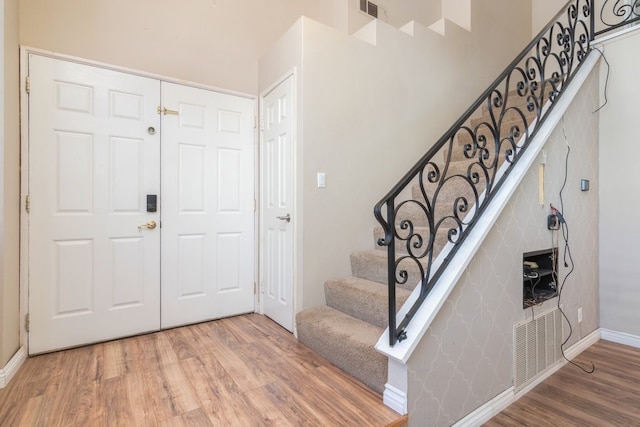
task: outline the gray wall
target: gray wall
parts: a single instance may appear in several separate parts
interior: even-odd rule
[[[449,426],[513,385],[513,328],[515,324],[552,308],[557,304],[557,298],[545,302],[543,306],[522,310],[522,253],[551,247],[552,233],[545,228],[550,203],[560,207],[559,192],[565,176],[565,158],[567,150],[561,121],[546,144],[545,203],[541,207],[538,195],[538,161],[528,173],[496,223],[409,362],[409,424],[418,426]],[[565,115],[564,124],[570,151],[567,185],[563,193],[565,218],[570,229],[569,241],[576,269],[567,279],[562,295],[562,303],[574,330],[566,348],[598,328],[598,116],[591,113],[597,108],[599,83],[597,68],[591,75]],[[559,244],[560,259],[558,263],[560,282],[567,272],[562,255],[565,245]],[[580,192],[580,178],[591,180],[591,192]],[[577,324],[577,307],[583,308],[583,323]]]
[[[603,328],[634,335],[640,337],[640,229],[637,215],[640,208],[640,185],[635,171],[638,166],[638,156],[640,143],[638,98],[640,98],[640,86],[637,81],[640,70],[640,62],[637,54],[640,49],[640,31],[636,31],[632,35],[614,40],[604,47],[606,57],[611,65],[610,75],[607,89],[608,103],[601,111],[600,142],[600,168],[601,172],[600,193],[600,239],[601,323]],[[606,74],[603,69],[602,75],[603,83]]]

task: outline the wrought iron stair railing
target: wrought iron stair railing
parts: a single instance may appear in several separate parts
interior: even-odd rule
[[[635,22],[640,17],[640,0],[626,0],[626,6],[619,4],[625,0],[603,0],[600,16],[619,17],[618,21],[595,20],[595,0],[571,0],[563,8],[452,127],[435,144],[374,208],[374,215],[383,228],[384,236],[377,244],[388,248],[389,344],[405,339],[407,326],[505,180],[554,106],[563,89],[570,81],[591,50],[591,44],[595,36]],[[396,323],[395,286],[409,287],[417,283],[420,288],[419,296],[400,323]]]

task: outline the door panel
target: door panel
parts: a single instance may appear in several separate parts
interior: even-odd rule
[[[293,76],[290,76],[265,96],[262,103],[264,125],[262,163],[262,174],[263,237],[262,248],[264,272],[263,276],[264,286],[264,313],[288,330],[293,331],[294,304],[293,279],[293,226],[295,222],[293,198],[293,123]]]
[[[158,194],[160,189],[160,138],[146,132],[148,127],[160,128],[159,118],[155,111],[159,101],[159,81],[35,55],[29,57],[31,92],[29,106],[29,187],[31,206],[29,217],[29,301],[30,324],[29,347],[32,354],[159,329],[159,259],[159,230],[138,229],[138,225],[159,219],[159,214],[146,212],[145,194]]]
[[[179,113],[164,115],[162,119],[163,132],[162,177],[163,198],[162,205],[162,284],[162,328],[254,311],[254,180],[254,102],[250,99],[162,82],[162,96],[165,107]]]

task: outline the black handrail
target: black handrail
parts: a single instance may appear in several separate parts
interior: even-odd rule
[[[571,0],[477,100],[374,208],[374,215],[383,228],[384,236],[377,244],[388,247],[389,325],[390,346],[406,337],[406,327],[453,258],[458,249],[539,129],[540,125],[552,110],[563,88],[571,79],[590,51],[593,8],[591,0]],[[396,326],[395,287],[400,286],[409,287],[416,282],[421,286],[420,295],[400,324]],[[449,243],[440,265],[434,266],[434,259],[444,239]],[[446,192],[453,186],[463,187],[457,195],[449,196]],[[411,186],[415,194],[409,199],[399,197]]]

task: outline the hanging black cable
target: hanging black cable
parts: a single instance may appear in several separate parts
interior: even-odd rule
[[[567,323],[569,327],[569,332],[565,340],[561,343],[560,348],[562,356],[566,361],[579,368],[586,373],[591,374],[595,372],[595,366],[592,361],[590,369],[585,368],[567,358],[564,351],[564,347],[570,339],[573,333],[573,329],[570,321],[568,317],[561,307],[561,299],[563,290],[567,280],[575,269],[575,264],[571,253],[569,241],[569,227],[563,215],[564,207],[563,192],[566,186],[568,179],[568,171],[571,148],[568,143],[564,125],[564,116],[563,118],[562,131],[567,147],[567,151],[565,159],[565,174],[563,184],[559,192],[560,206],[560,210],[551,207],[558,218],[564,242],[564,253],[563,260],[565,268],[569,268],[558,289],[558,294],[557,307]]]

